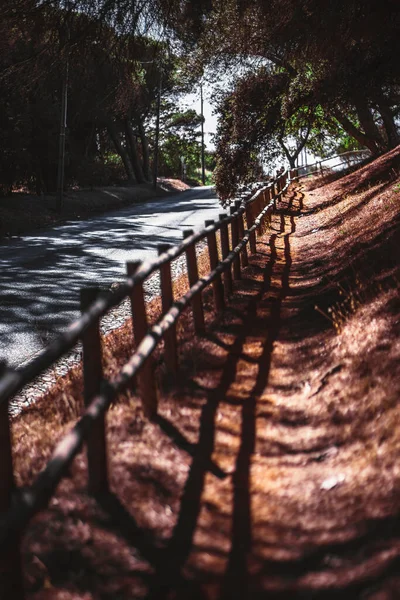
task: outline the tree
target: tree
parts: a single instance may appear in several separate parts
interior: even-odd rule
[[[67,151],[66,176],[69,181],[91,183],[102,182],[100,164],[103,160],[103,173],[108,169],[105,153],[115,152],[120,156],[127,178],[133,181],[142,182],[150,178],[149,152],[144,122],[155,108],[155,100],[162,70],[164,88],[169,89],[176,63],[168,56],[166,45],[136,33],[126,33],[106,9],[111,3],[66,3],[61,6],[56,2],[37,2],[26,0],[19,0],[11,7],[7,7],[1,26],[3,34],[1,41],[0,76],[3,84],[0,90],[1,128],[3,144],[0,150],[0,163],[5,191],[9,191],[15,184],[35,187],[38,193],[55,191],[57,179],[57,156],[62,86],[62,74],[68,61],[69,67]],[[136,29],[142,29],[145,23],[154,21],[146,9],[145,15],[136,4],[137,16]],[[118,14],[121,6],[115,6]]]
[[[397,2],[390,0],[365,0],[340,0],[334,3],[324,0],[306,0],[300,3],[296,0],[255,0],[249,2],[242,0],[215,0],[211,3],[205,2],[196,9],[193,27],[198,33],[199,58],[204,61],[231,60],[240,63],[243,57],[251,56],[264,59],[291,77],[290,114],[302,106],[322,106],[326,116],[336,120],[348,133],[376,154],[398,143],[399,139],[395,118],[400,106],[399,88],[400,70],[397,58],[400,48],[400,26]],[[189,2],[181,3],[176,0],[174,18],[180,9],[181,21],[178,31],[188,24],[183,20],[190,20]]]
[[[332,137],[337,138],[339,129],[335,122],[327,116],[321,106],[317,104],[300,105],[298,101],[294,102],[291,92],[292,80],[285,70],[265,66],[241,78],[232,92],[227,94],[220,108],[220,124],[217,135],[217,164],[216,177],[217,189],[224,197],[234,194],[239,184],[254,176],[254,171],[259,165],[258,157],[262,157],[264,163],[275,164],[287,160],[291,168],[295,167],[297,158],[306,144],[317,153],[324,154],[332,144]]]
[[[177,177],[181,177],[182,173],[182,160],[185,165],[187,177],[195,179],[200,163],[201,149],[199,128],[201,123],[201,116],[193,110],[178,110],[175,101],[167,100],[163,100],[161,107],[160,132],[160,171],[164,176]]]

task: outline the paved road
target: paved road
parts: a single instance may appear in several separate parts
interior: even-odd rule
[[[158,243],[176,244],[182,240],[182,228],[202,229],[205,219],[217,219],[221,209],[219,202],[212,188],[195,188],[186,192],[108,213],[84,222],[70,222],[0,244],[0,359],[7,359],[10,365],[17,366],[38,352],[46,342],[79,314],[79,288],[92,284],[108,285],[125,277],[125,261],[143,259],[156,256]]]

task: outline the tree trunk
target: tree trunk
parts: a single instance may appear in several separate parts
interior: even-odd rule
[[[386,100],[383,96],[378,101],[377,107],[382,118],[387,136],[388,140],[388,144],[389,148],[393,148],[397,146],[400,142],[400,136],[396,126],[392,112]]]
[[[109,133],[110,137],[113,142],[117,152],[120,156],[123,162],[128,180],[134,182],[135,180],[135,176],[133,168],[130,159],[129,155],[126,149],[122,144],[120,138],[116,125],[111,119],[107,124],[107,129]]]
[[[286,157],[289,162],[291,169],[295,168],[296,166],[296,159],[299,153],[297,151],[294,156],[290,155],[290,154],[282,139],[283,138],[279,138],[279,143]]]
[[[143,158],[143,169],[144,175],[147,181],[151,181],[150,166],[150,162],[149,155],[150,157],[148,141],[142,121],[138,121],[138,128],[141,141]]]
[[[331,111],[332,116],[336,119],[346,132],[363,146],[367,147],[371,152],[374,156],[379,154],[380,150],[375,141],[356,128],[353,123],[349,120],[347,116],[341,113],[337,108]]]
[[[303,149],[307,142],[310,132],[311,128],[309,127],[304,138],[301,138],[301,141],[294,154],[292,155],[290,154],[288,149],[285,144],[282,136],[279,136],[278,139],[280,145],[283,150],[286,157],[289,162],[291,169],[296,168],[296,160],[300,153]]]
[[[374,121],[372,113],[366,101],[358,99],[355,105],[358,117],[362,128],[367,137],[368,137],[374,141],[379,151],[385,151],[385,143],[380,134],[379,130]]]
[[[285,153],[290,165],[291,170],[292,169],[296,168],[296,160],[297,156],[295,157],[291,156],[288,152],[286,153],[285,151]]]
[[[138,153],[136,138],[134,133],[129,119],[125,119],[124,125],[125,129],[125,135],[127,142],[127,147],[129,147],[131,160],[137,183],[144,183],[145,179]]]

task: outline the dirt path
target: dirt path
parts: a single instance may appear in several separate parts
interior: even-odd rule
[[[169,598],[168,590],[174,589],[179,598],[198,597],[198,579],[203,580],[201,597],[230,599],[268,597],[340,597],[400,598],[400,579],[394,576],[400,550],[399,527],[397,522],[399,478],[395,449],[398,445],[398,431],[388,434],[388,425],[398,425],[396,394],[380,405],[386,390],[373,392],[376,382],[367,363],[363,363],[364,376],[345,348],[347,339],[336,335],[328,319],[315,311],[315,302],[323,306],[334,301],[339,291],[321,278],[324,253],[329,251],[329,240],[324,240],[314,221],[311,197],[306,199],[308,206],[303,211],[304,193],[298,189],[282,203],[273,219],[270,239],[261,246],[227,312],[203,344],[195,362],[197,374],[191,381],[203,401],[198,445],[182,495],[178,520],[156,570],[151,598]],[[363,355],[362,342],[350,333],[350,340]],[[218,465],[224,475],[210,469],[209,464]],[[367,405],[369,394],[375,406]],[[385,447],[385,436],[393,437]],[[193,577],[194,587],[186,587]],[[331,263],[332,277],[336,266]]]
[[[375,221],[370,215],[383,199],[367,190],[349,199],[333,184],[323,191],[291,190],[272,219],[270,234],[261,241],[223,316],[209,323],[208,334],[194,343],[189,317],[182,325],[181,372],[177,388],[163,390],[157,423],[144,422],[137,399],[130,397],[110,410],[108,437],[114,494],[101,500],[100,505],[85,497],[85,459],[80,459],[48,510],[35,520],[25,538],[25,559],[32,599],[161,599],[354,598],[378,600],[400,598],[399,555],[400,434],[398,400],[400,389],[400,305],[395,284],[399,275],[398,232],[400,209],[387,203],[386,220]],[[340,219],[345,212],[352,236],[342,236]],[[379,269],[373,266],[371,248],[378,253]],[[379,185],[379,194],[390,190]]]

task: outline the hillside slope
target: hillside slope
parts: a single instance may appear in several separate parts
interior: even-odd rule
[[[48,509],[32,522],[24,541],[24,559],[30,596],[36,600],[163,598],[167,599],[342,598],[378,600],[400,598],[400,468],[399,457],[400,445],[400,302],[398,291],[400,276],[400,147],[364,168],[335,182],[308,180],[293,188],[279,205],[268,232],[258,244],[258,252],[243,275],[224,315],[216,319],[208,318],[208,335],[195,340],[189,316],[179,328],[181,340],[179,386],[171,388],[164,383],[162,365],[158,374],[161,392],[160,415],[155,424],[144,421],[137,397],[128,396],[112,408],[108,421],[108,437],[114,495],[102,500],[101,508],[85,496],[85,461],[80,458]],[[27,463],[27,430],[40,431],[40,404],[14,422],[19,483],[27,483],[33,476],[32,462]],[[42,444],[34,469],[41,465],[50,450]]]

